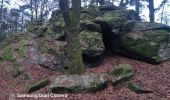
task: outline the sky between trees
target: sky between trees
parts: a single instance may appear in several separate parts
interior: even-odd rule
[[[10,7],[13,8],[17,8],[20,6],[18,5],[23,5],[24,3],[20,0],[11,0],[11,4]],[[149,15],[149,11],[147,7],[146,6],[142,12],[141,16],[143,17],[144,21],[149,21],[149,17],[148,17]],[[159,23],[160,23],[160,14],[162,10],[161,8],[159,11],[155,13],[155,21]],[[170,17],[170,0],[168,0],[169,2],[166,6],[165,5],[164,12],[165,12],[169,13],[169,17]],[[158,6],[159,6],[162,1],[163,0],[154,0],[154,5],[156,9]],[[133,6],[129,6],[128,10],[129,9],[135,9],[135,7]],[[170,21],[169,19],[169,24],[167,25],[170,25]],[[117,5],[116,3],[115,5]]]

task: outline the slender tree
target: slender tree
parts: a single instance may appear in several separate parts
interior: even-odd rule
[[[1,0],[1,6],[0,17],[0,21],[2,21],[3,17],[3,12],[4,0]]]
[[[68,0],[59,0],[59,4],[65,23],[67,39],[67,60],[65,69],[66,73],[71,74],[79,74],[83,72],[84,71],[84,67],[82,57],[82,53],[80,44],[79,39],[80,20],[80,14],[81,4],[81,0],[74,0],[70,1],[72,2],[72,9],[69,8],[69,4]]]
[[[161,3],[158,7],[159,8],[155,8],[154,5],[154,0],[148,0],[149,4],[149,14],[150,22],[155,22],[155,11],[159,11],[163,6],[164,8],[164,4],[167,3],[168,0],[163,0]]]
[[[155,22],[155,16],[154,11],[155,13],[154,4],[154,0],[149,0],[149,14],[150,22]]]

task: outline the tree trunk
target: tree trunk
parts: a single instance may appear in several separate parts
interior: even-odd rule
[[[67,74],[80,74],[84,71],[84,67],[82,57],[82,53],[80,44],[79,40],[79,36],[80,20],[80,14],[81,4],[81,0],[72,0],[72,10],[70,10],[68,2],[68,0],[59,0],[59,5],[65,22],[67,38],[67,60],[66,64],[65,71]]]
[[[161,16],[161,23],[163,23],[163,18],[165,6],[165,4],[163,4],[163,6]]]
[[[107,2],[104,0],[96,0],[98,1],[100,5],[103,5]]]
[[[129,0],[124,0],[126,1],[122,0],[121,0],[119,6],[121,10],[126,9],[126,7],[129,3]]]
[[[140,12],[140,1],[139,0],[135,0],[135,9],[138,16],[139,16]]]
[[[4,20],[3,19],[3,10],[4,0],[1,0],[1,8],[0,17],[0,21]]]
[[[46,0],[43,0],[41,3],[40,16],[41,19],[43,19],[44,6],[46,2],[44,1]]]
[[[29,1],[31,2],[31,23],[33,20],[33,0]]]
[[[153,0],[149,0],[149,14],[150,22],[155,22],[155,13],[154,15],[155,11],[154,6],[154,1]]]
[[[35,0],[35,18],[37,21],[38,17],[38,2],[39,1]]]

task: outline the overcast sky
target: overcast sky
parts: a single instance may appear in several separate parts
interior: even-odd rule
[[[23,5],[23,2],[20,0],[11,0],[11,6],[12,8],[16,8],[20,6],[18,5]],[[146,21],[149,21],[149,16],[148,18],[149,14],[149,10],[146,8],[145,8],[142,13],[141,15],[143,16]],[[154,0],[154,5],[156,9],[158,6],[159,6],[162,1],[163,0]],[[156,22],[160,22],[159,12],[160,13],[161,13],[162,9],[160,11],[156,13],[155,14],[155,18]],[[169,12],[170,14],[170,6],[168,7],[167,5],[165,8],[165,12]],[[130,7],[129,9],[134,9],[134,7]],[[170,0],[168,0],[169,2],[170,2]],[[169,19],[170,19],[170,18],[169,17]],[[169,22],[169,24],[170,24],[170,23]],[[170,3],[169,3],[169,4],[170,4]]]

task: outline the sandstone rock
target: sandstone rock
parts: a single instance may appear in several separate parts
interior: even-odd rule
[[[102,34],[101,34],[97,32],[83,31],[80,33],[80,42],[82,47],[83,53],[84,54],[88,56],[92,56],[92,57],[100,55],[105,51],[105,47],[102,41]]]
[[[100,74],[102,75],[95,74],[92,74],[88,75],[82,75],[84,76],[76,75],[65,75],[59,76],[56,78],[54,80],[50,86],[52,90],[52,92],[59,93],[65,93],[82,92],[95,92],[103,89],[106,88],[107,78],[107,74]]]
[[[155,64],[159,63],[166,60],[170,59],[170,51],[169,53],[170,48],[168,44],[170,44],[170,38],[169,40],[170,34],[170,27],[165,25],[154,23],[138,22],[137,21],[129,32],[125,30],[121,32],[121,35],[118,35],[121,37],[116,38],[112,47],[113,47],[112,49],[117,52],[121,53],[133,58],[142,60]]]
[[[128,86],[129,89],[137,93],[152,93],[153,91],[149,89],[145,89],[136,84],[132,83],[129,83]]]
[[[56,70],[61,68],[61,63],[59,57],[58,60],[55,56],[48,54],[41,54],[39,58],[39,62],[38,60],[39,65],[44,66],[42,67],[48,68],[52,70]]]
[[[47,78],[45,78],[35,83],[30,85],[26,88],[26,92],[29,93],[33,92],[39,89],[48,85],[49,81],[49,79]]]
[[[129,79],[133,76],[133,69],[131,65],[127,64],[122,64],[118,65],[114,70],[113,68],[112,75],[117,76],[113,78],[112,81],[113,86],[117,85],[118,84],[128,80]]]
[[[112,5],[103,5],[99,7],[99,10],[102,11],[111,11],[121,9],[119,7]]]

